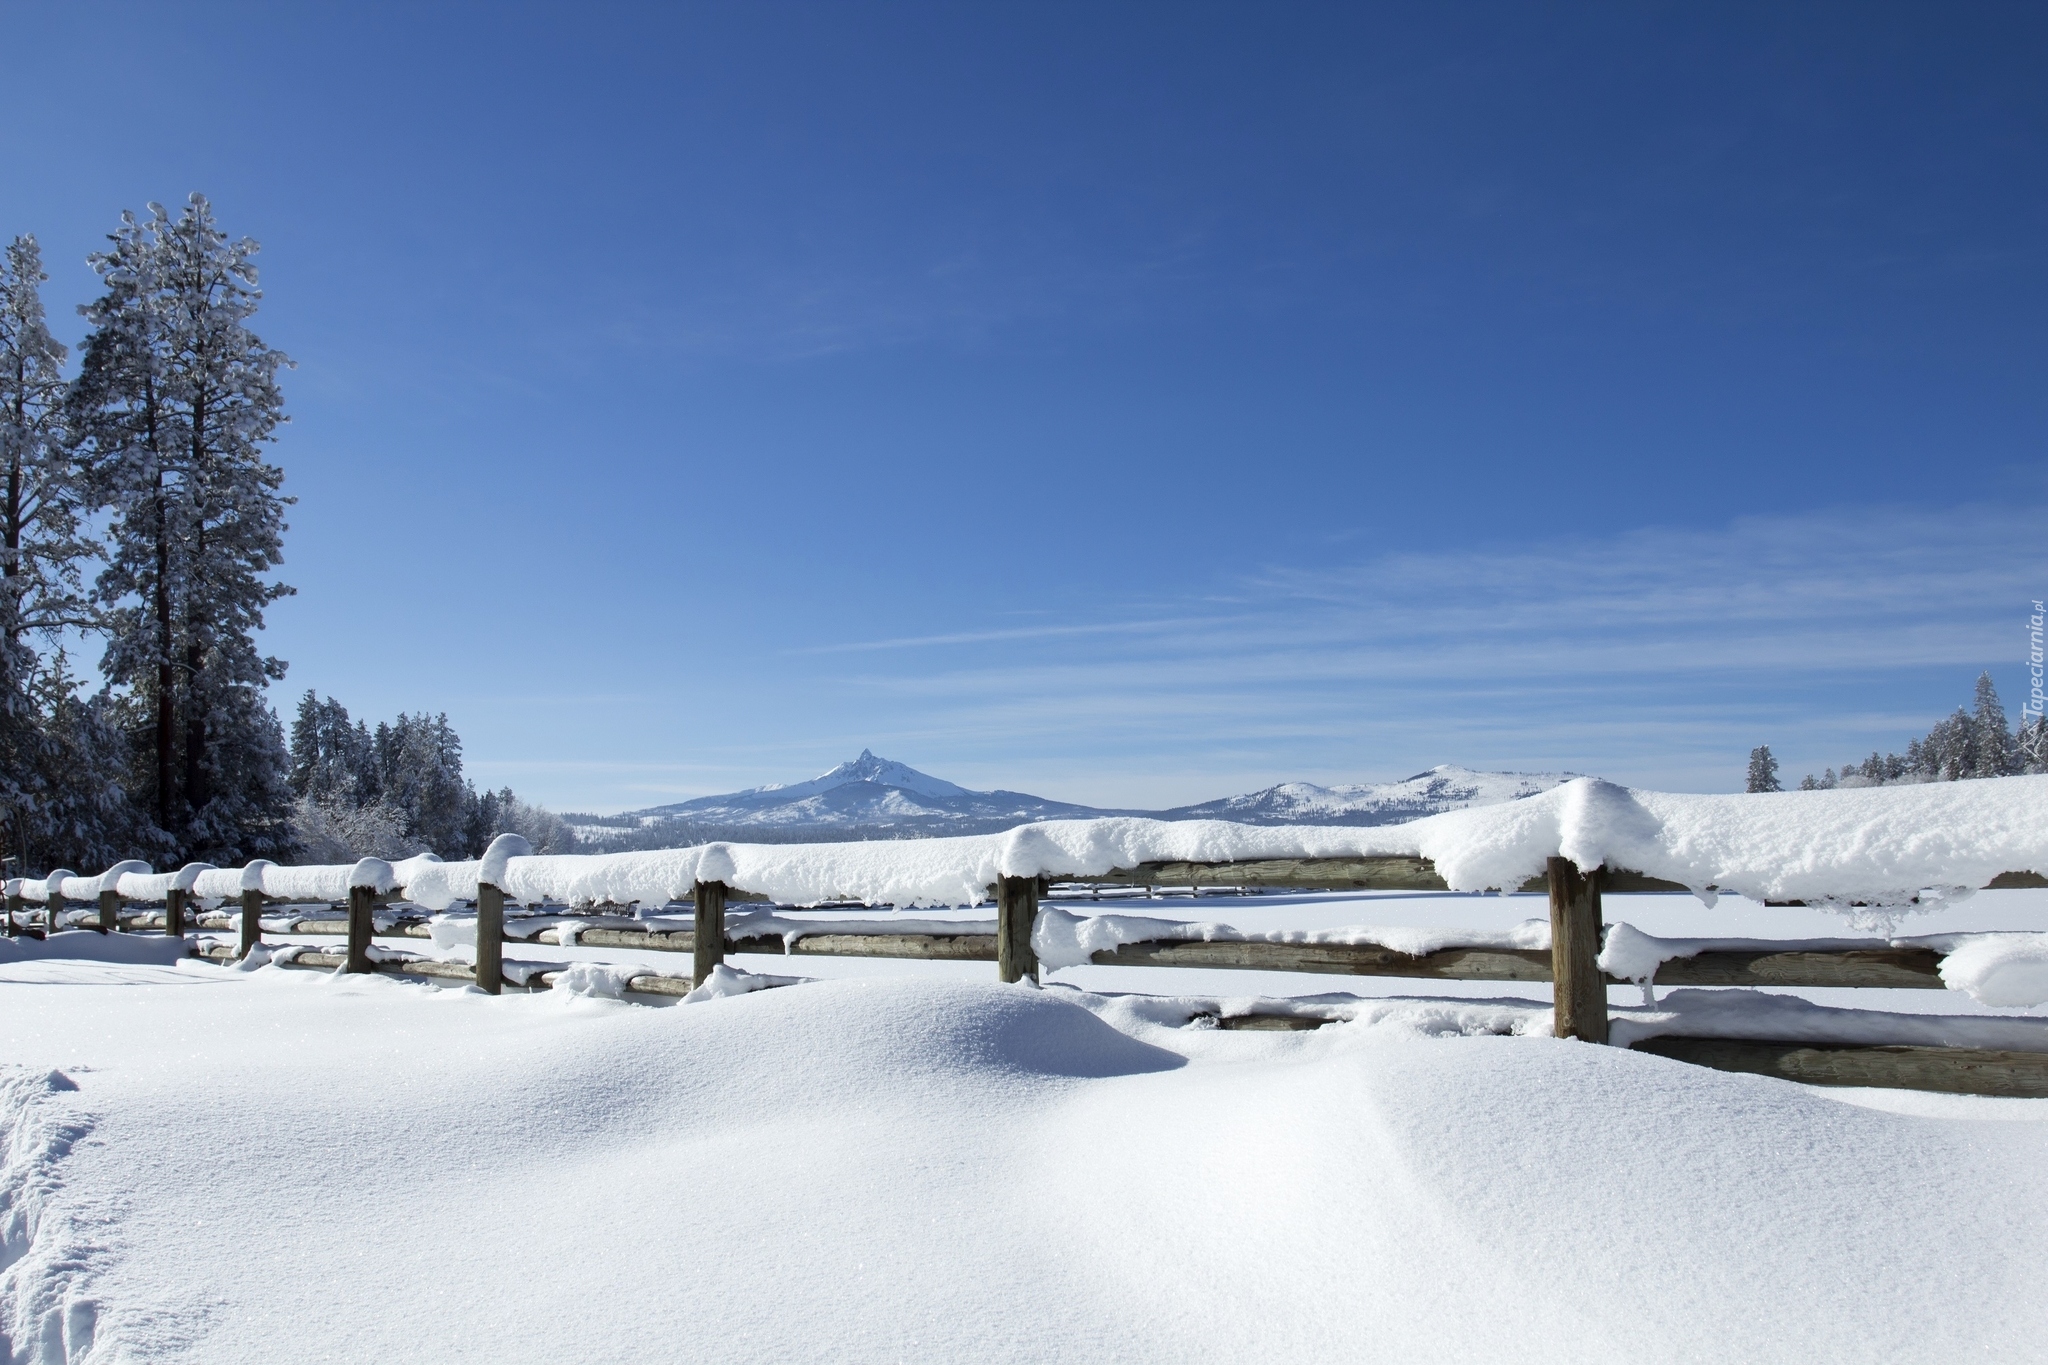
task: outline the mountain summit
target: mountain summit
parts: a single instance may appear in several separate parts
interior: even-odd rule
[[[825,831],[859,828],[901,834],[950,834],[984,832],[1044,819],[1085,818],[1111,813],[1014,792],[970,790],[863,749],[860,756],[806,782],[768,786],[657,807],[633,813],[643,825],[659,820],[718,826],[761,826],[773,829],[814,828]]]
[[[603,849],[667,847],[707,839],[801,842],[842,839],[928,837],[996,832],[1034,821],[1132,815],[1168,820],[1215,819],[1258,825],[1293,824],[1364,826],[1398,823],[1446,810],[1516,800],[1548,790],[1575,776],[1567,773],[1485,773],[1445,764],[1397,782],[1326,787],[1299,782],[1165,811],[1111,810],[1055,801],[1018,792],[970,790],[864,749],[859,756],[807,781],[766,786],[650,808],[614,817],[570,816],[586,846]]]

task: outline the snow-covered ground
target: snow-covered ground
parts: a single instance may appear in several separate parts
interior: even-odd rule
[[[670,1008],[555,993],[496,997],[380,978],[152,962],[137,935],[126,964],[24,958],[0,965],[1,1312],[9,1361],[538,1360],[1164,1361],[1276,1359],[1842,1361],[2040,1358],[2037,1269],[2048,1253],[2048,1102],[1819,1090],[1513,1031],[1546,1004],[1542,987],[1076,966],[1041,988],[995,985],[993,965],[760,956],[735,965],[826,980]],[[1155,900],[1118,908],[1258,930],[1368,923],[1500,929],[1544,912],[1540,896],[1271,896]],[[1844,931],[1826,912],[1672,896],[1610,896],[1607,917],[1665,935],[1805,937]],[[1242,1033],[1176,1025],[1204,1002],[1133,998],[1346,992],[1381,1002],[1315,1033]],[[1902,932],[2048,927],[2048,891],[1988,892],[1901,925]],[[1994,1014],[1954,991],[1805,991],[1830,1003],[1936,1013]],[[513,956],[677,964],[675,955],[516,945]]]

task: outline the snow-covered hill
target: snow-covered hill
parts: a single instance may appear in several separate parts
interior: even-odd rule
[[[1249,824],[1330,824],[1360,826],[1399,823],[1448,810],[1507,802],[1546,792],[1578,775],[1569,773],[1483,773],[1452,765],[1442,765],[1397,782],[1324,787],[1304,782],[1284,783],[1255,792],[1162,812],[1160,819],[1217,819]]]
[[[585,846],[602,849],[657,847],[709,838],[779,841],[870,837],[891,838],[990,833],[1041,820],[1136,815],[1162,819],[1221,819],[1250,824],[1314,824],[1360,826],[1397,823],[1451,809],[1509,801],[1544,792],[1570,779],[1572,774],[1481,773],[1447,764],[1395,783],[1324,786],[1290,782],[1256,792],[1166,811],[1111,810],[1057,801],[1014,791],[974,791],[864,750],[859,757],[806,782],[768,786],[660,806],[613,817],[568,816]]]
[[[27,961],[0,968],[1,1207],[7,1208],[0,1358],[36,1362],[669,1361],[695,1342],[723,1364],[888,1360],[916,1365],[1222,1361],[1781,1362],[2035,1360],[2048,1220],[2043,1101],[1810,1088],[1540,1035],[1548,1004],[1488,998],[1362,1001],[1353,1021],[1304,1034],[1180,1027],[1203,1002],[997,985],[989,963],[916,963],[937,972],[831,980],[663,1009],[557,991],[533,996],[190,962],[167,966]]]

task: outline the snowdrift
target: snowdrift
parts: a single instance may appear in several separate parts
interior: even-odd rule
[[[1779,1083],[1513,1031],[1548,1012],[1534,1001],[1384,1001],[1310,1035],[1172,1028],[1188,1016],[1164,1003],[1016,987],[871,980],[804,985],[658,1010],[587,999],[479,995],[362,977],[36,962],[7,966],[0,1025],[11,1044],[0,1091],[9,1262],[0,1277],[0,1353],[21,1360],[615,1360],[1184,1361],[1188,1360],[1925,1361],[2031,1357],[2048,1232],[2048,1103],[1895,1096],[1881,1109]]]

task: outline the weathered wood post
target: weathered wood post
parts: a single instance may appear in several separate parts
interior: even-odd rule
[[[349,889],[346,957],[345,971],[349,973],[367,973],[373,970],[369,954],[374,931],[374,908],[377,894],[376,887],[368,885],[352,885]]]
[[[46,891],[44,929],[46,934],[57,932],[66,904],[62,889],[64,881],[76,875],[67,869],[59,869],[49,874],[45,880]]]
[[[119,931],[119,912],[123,903],[118,889],[121,876],[130,873],[149,875],[149,864],[137,860],[125,860],[115,864],[102,873],[97,880],[98,931],[105,934]]]
[[[502,994],[503,972],[504,911],[505,898],[501,888],[488,883],[479,883],[476,904],[476,938],[474,960],[474,983],[479,989],[491,994]]]
[[[263,888],[264,870],[276,865],[269,860],[256,858],[244,866],[239,878],[241,915],[239,957],[246,959],[262,939],[261,916],[265,895]]]
[[[694,884],[693,939],[693,986],[702,985],[724,960],[725,928],[725,913],[729,886],[723,881],[699,881]]]
[[[367,973],[373,970],[370,952],[374,930],[374,909],[378,893],[391,889],[395,881],[391,864],[381,859],[365,857],[359,860],[349,873],[348,932],[344,971],[348,973]]]
[[[184,915],[200,873],[214,869],[213,865],[199,862],[185,864],[175,876],[171,886],[165,893],[165,931],[167,936],[182,937],[185,932]]]
[[[490,994],[502,994],[503,972],[504,884],[508,877],[508,863],[512,857],[532,856],[531,844],[518,834],[500,833],[489,845],[480,864],[476,912],[475,985]]]
[[[1608,1038],[1606,984],[1597,960],[1601,949],[1603,911],[1601,900],[1602,868],[1582,874],[1569,857],[1551,857],[1546,863],[1551,921],[1555,1036],[1605,1044]]]
[[[241,917],[238,958],[246,959],[262,941],[261,915],[264,903],[264,893],[260,890],[243,889],[240,894]]]
[[[24,904],[24,900],[19,891],[19,881],[10,881],[6,896],[5,933],[7,937],[18,937],[16,916]]]
[[[1030,941],[1038,907],[1040,879],[1036,877],[1016,877],[1004,876],[999,878],[997,889],[998,928],[997,937],[999,979],[1006,983],[1016,982],[1028,976],[1035,982],[1038,976],[1038,963]]]

